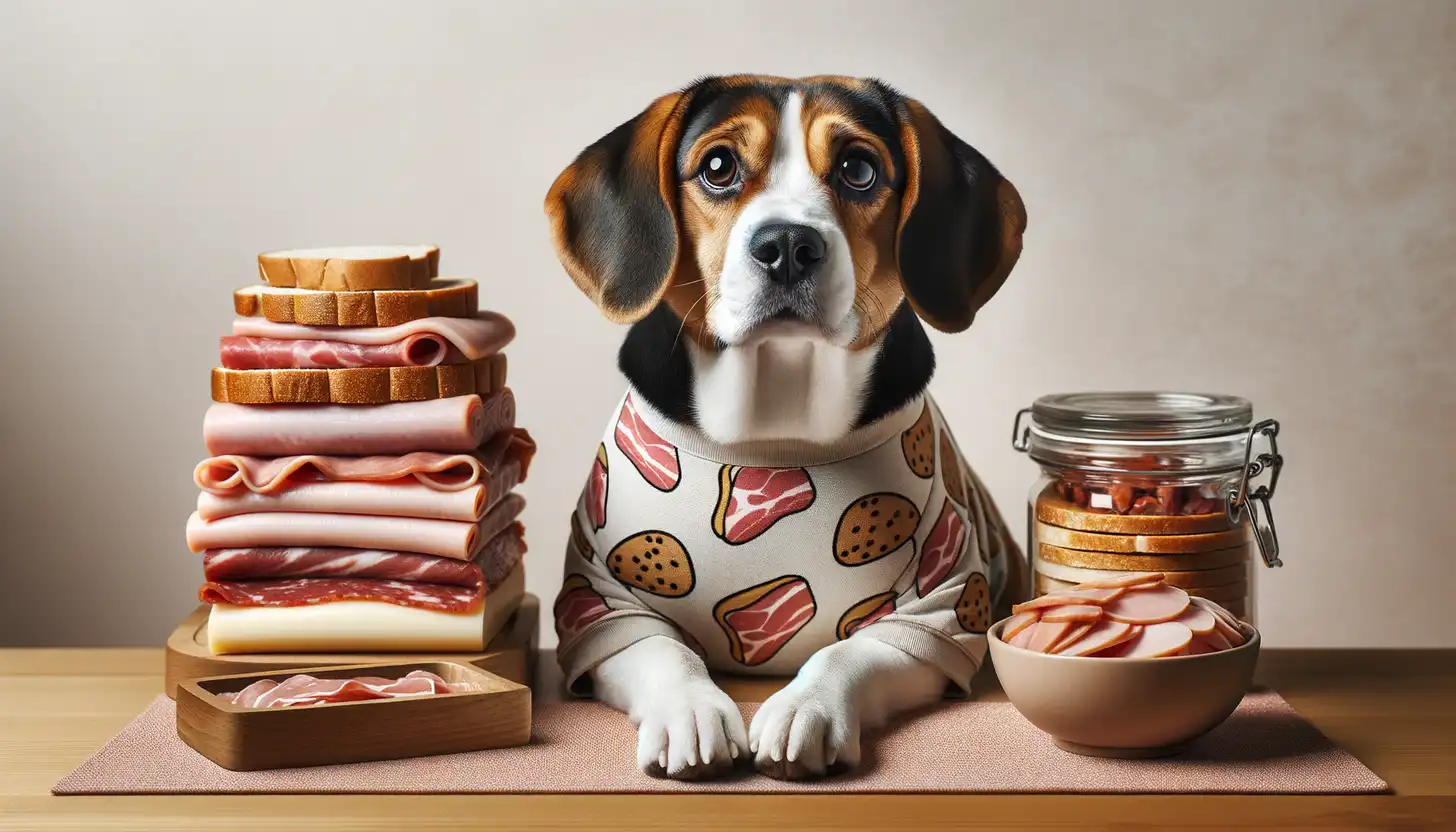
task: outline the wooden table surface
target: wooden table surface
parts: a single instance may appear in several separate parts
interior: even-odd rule
[[[579,830],[727,829],[744,832],[774,829],[877,830],[901,828],[1058,829],[1224,829],[1231,828],[1456,830],[1456,651],[1265,651],[1257,677],[1393,786],[1393,796],[838,795],[391,796],[387,795],[52,797],[49,788],[115,734],[162,690],[162,651],[150,649],[0,649],[0,830],[198,830],[242,828],[272,830],[428,830],[573,828]],[[772,687],[763,682],[727,685],[736,697],[758,701]],[[1005,699],[989,673],[978,681],[978,698]],[[544,655],[542,692],[556,690],[552,657]]]

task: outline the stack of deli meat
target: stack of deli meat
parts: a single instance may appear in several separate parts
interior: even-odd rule
[[[480,311],[474,281],[438,278],[438,248],[421,246],[297,250],[259,255],[261,283],[235,292],[233,334],[223,337],[203,432],[209,456],[194,469],[199,501],[185,528],[188,546],[203,558],[202,600],[211,605],[208,632],[213,653],[431,651],[484,650],[487,605],[518,603],[524,587],[524,499],[513,490],[525,479],[536,447],[528,433],[517,426],[503,349],[514,337],[514,325],[499,313]]]

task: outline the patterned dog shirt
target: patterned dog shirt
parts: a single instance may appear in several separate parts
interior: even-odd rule
[[[628,394],[600,447],[571,523],[562,590],[554,605],[559,659],[573,692],[583,692],[583,676],[603,660],[644,638],[659,634],[685,642],[716,672],[792,675],[812,653],[842,638],[874,638],[935,666],[965,690],[986,652],[985,635],[1016,547],[983,486],[964,460],[929,395],[830,446],[790,442],[731,447],[710,444]]]

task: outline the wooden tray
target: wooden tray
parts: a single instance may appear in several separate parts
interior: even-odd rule
[[[188,745],[224,768],[239,771],[342,764],[464,752],[527,744],[531,735],[531,690],[465,663],[433,661],[304,668],[222,676],[183,682],[178,688],[176,718],[178,736]],[[260,679],[283,680],[300,672],[327,679],[369,675],[396,679],[416,669],[431,671],[451,683],[470,682],[478,688],[476,692],[427,695],[279,708],[241,708],[218,698],[213,694],[237,691]]]
[[[493,628],[498,634],[488,641],[487,650],[478,653],[436,654],[242,654],[213,655],[208,648],[207,626],[209,606],[201,606],[179,625],[166,642],[165,693],[176,700],[178,683],[190,679],[244,673],[263,673],[289,668],[343,666],[364,663],[396,663],[442,661],[469,664],[516,683],[529,685],[533,677],[540,604],[536,596],[524,593],[514,610],[507,604],[499,616],[486,615],[487,632],[492,631],[492,619],[497,618]]]

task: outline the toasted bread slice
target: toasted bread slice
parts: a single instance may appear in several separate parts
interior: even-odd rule
[[[475,281],[462,279],[435,279],[421,289],[373,291],[322,291],[255,285],[235,290],[234,307],[236,314],[246,317],[261,316],[272,322],[320,326],[392,326],[427,317],[473,317],[478,311],[478,288]]]
[[[1040,543],[1037,548],[1040,561],[1069,566],[1100,570],[1173,572],[1199,570],[1219,569],[1247,562],[1253,554],[1253,544],[1232,548],[1203,552],[1158,555],[1128,554],[1076,550]]]
[[[1077,531],[1038,522],[1035,527],[1036,541],[1071,549],[1134,554],[1174,554],[1216,550],[1236,547],[1252,541],[1249,524],[1243,524],[1228,531],[1193,534],[1163,534],[1159,535],[1113,534]]]
[[[1072,530],[1098,533],[1144,535],[1170,535],[1201,534],[1227,531],[1235,527],[1224,513],[1189,515],[1123,515],[1088,510],[1061,499],[1049,485],[1036,499],[1036,518],[1043,523]]]
[[[369,246],[298,249],[263,253],[258,256],[260,276],[269,286],[334,291],[368,291],[422,288],[438,275],[439,249],[433,246]]]
[[[283,404],[374,404],[417,401],[475,394],[486,395],[504,388],[504,367],[488,358],[469,363],[415,367],[322,369],[232,370],[215,367],[212,372],[212,397],[214,401],[250,405]],[[495,377],[497,368],[501,371],[499,381]]]

